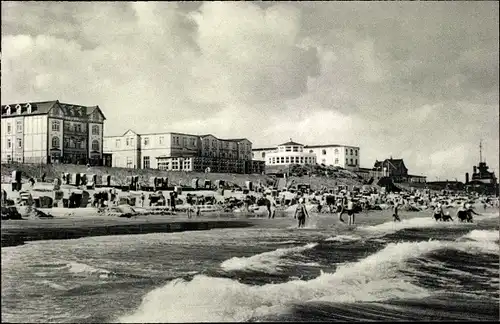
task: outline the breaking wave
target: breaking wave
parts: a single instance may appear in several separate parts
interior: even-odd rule
[[[325,241],[332,242],[346,242],[357,241],[361,239],[361,237],[357,235],[338,235],[336,236],[327,238]]]
[[[288,255],[302,252],[313,248],[319,244],[316,243],[311,243],[304,246],[285,248],[280,248],[272,251],[266,252],[249,257],[234,257],[221,263],[221,268],[227,271],[243,270],[248,271],[259,271],[269,273],[275,273],[282,269],[279,267],[283,265],[287,262],[282,258]]]

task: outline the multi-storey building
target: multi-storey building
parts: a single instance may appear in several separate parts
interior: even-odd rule
[[[110,136],[104,138],[104,152],[112,154],[112,165],[116,167],[137,168],[147,168],[176,171],[202,171],[209,170],[213,172],[244,173],[263,172],[264,164],[259,161],[252,161],[251,149],[252,143],[247,139],[220,139],[210,134],[206,135],[198,135],[172,132],[160,133],[138,134],[130,130],[121,136]]]
[[[20,103],[1,106],[1,162],[8,162],[12,161],[26,163],[74,163],[98,165],[102,163],[102,156],[103,130],[105,118],[99,106],[86,106],[62,103],[55,99],[55,101]]]
[[[359,168],[360,162],[360,147],[341,145],[304,145],[291,141],[286,143],[281,144],[276,148],[257,148],[252,150],[253,158],[257,160],[265,161],[266,165],[306,164],[320,164],[336,166],[351,170],[355,170]],[[287,155],[289,156],[287,160]]]

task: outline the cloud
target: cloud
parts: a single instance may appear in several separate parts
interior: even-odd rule
[[[61,101],[101,106],[108,119],[104,130],[108,134],[119,134],[131,127],[139,132],[174,131],[214,134],[221,137],[249,137],[257,147],[274,145],[290,138],[308,144],[342,143],[361,146],[361,166],[372,167],[374,160],[390,156],[403,158],[412,173],[459,180],[478,160],[478,141],[483,138],[485,155],[490,167],[499,171],[498,124],[499,99],[498,40],[498,2],[281,2],[277,3],[245,2],[78,2],[2,2],[2,103],[60,99]]]

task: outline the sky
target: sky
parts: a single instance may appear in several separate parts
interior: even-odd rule
[[[83,105],[99,105],[106,116],[105,135],[119,135],[130,129],[140,133],[169,131],[199,134],[211,133],[220,138],[249,138],[255,147],[272,147],[290,139],[303,144],[341,144],[359,146],[361,167],[372,167],[376,159],[403,158],[410,174],[429,176],[427,181],[463,179],[479,161],[479,140],[483,140],[483,157],[498,176],[499,168],[499,2],[464,2],[151,2],[2,2],[1,104],[52,100]]]

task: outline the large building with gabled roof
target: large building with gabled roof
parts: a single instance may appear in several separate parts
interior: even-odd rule
[[[1,162],[38,163],[64,163],[102,165],[103,139],[103,132],[105,117],[99,106],[87,106],[63,103],[58,100],[51,101],[30,102],[1,105]]]

